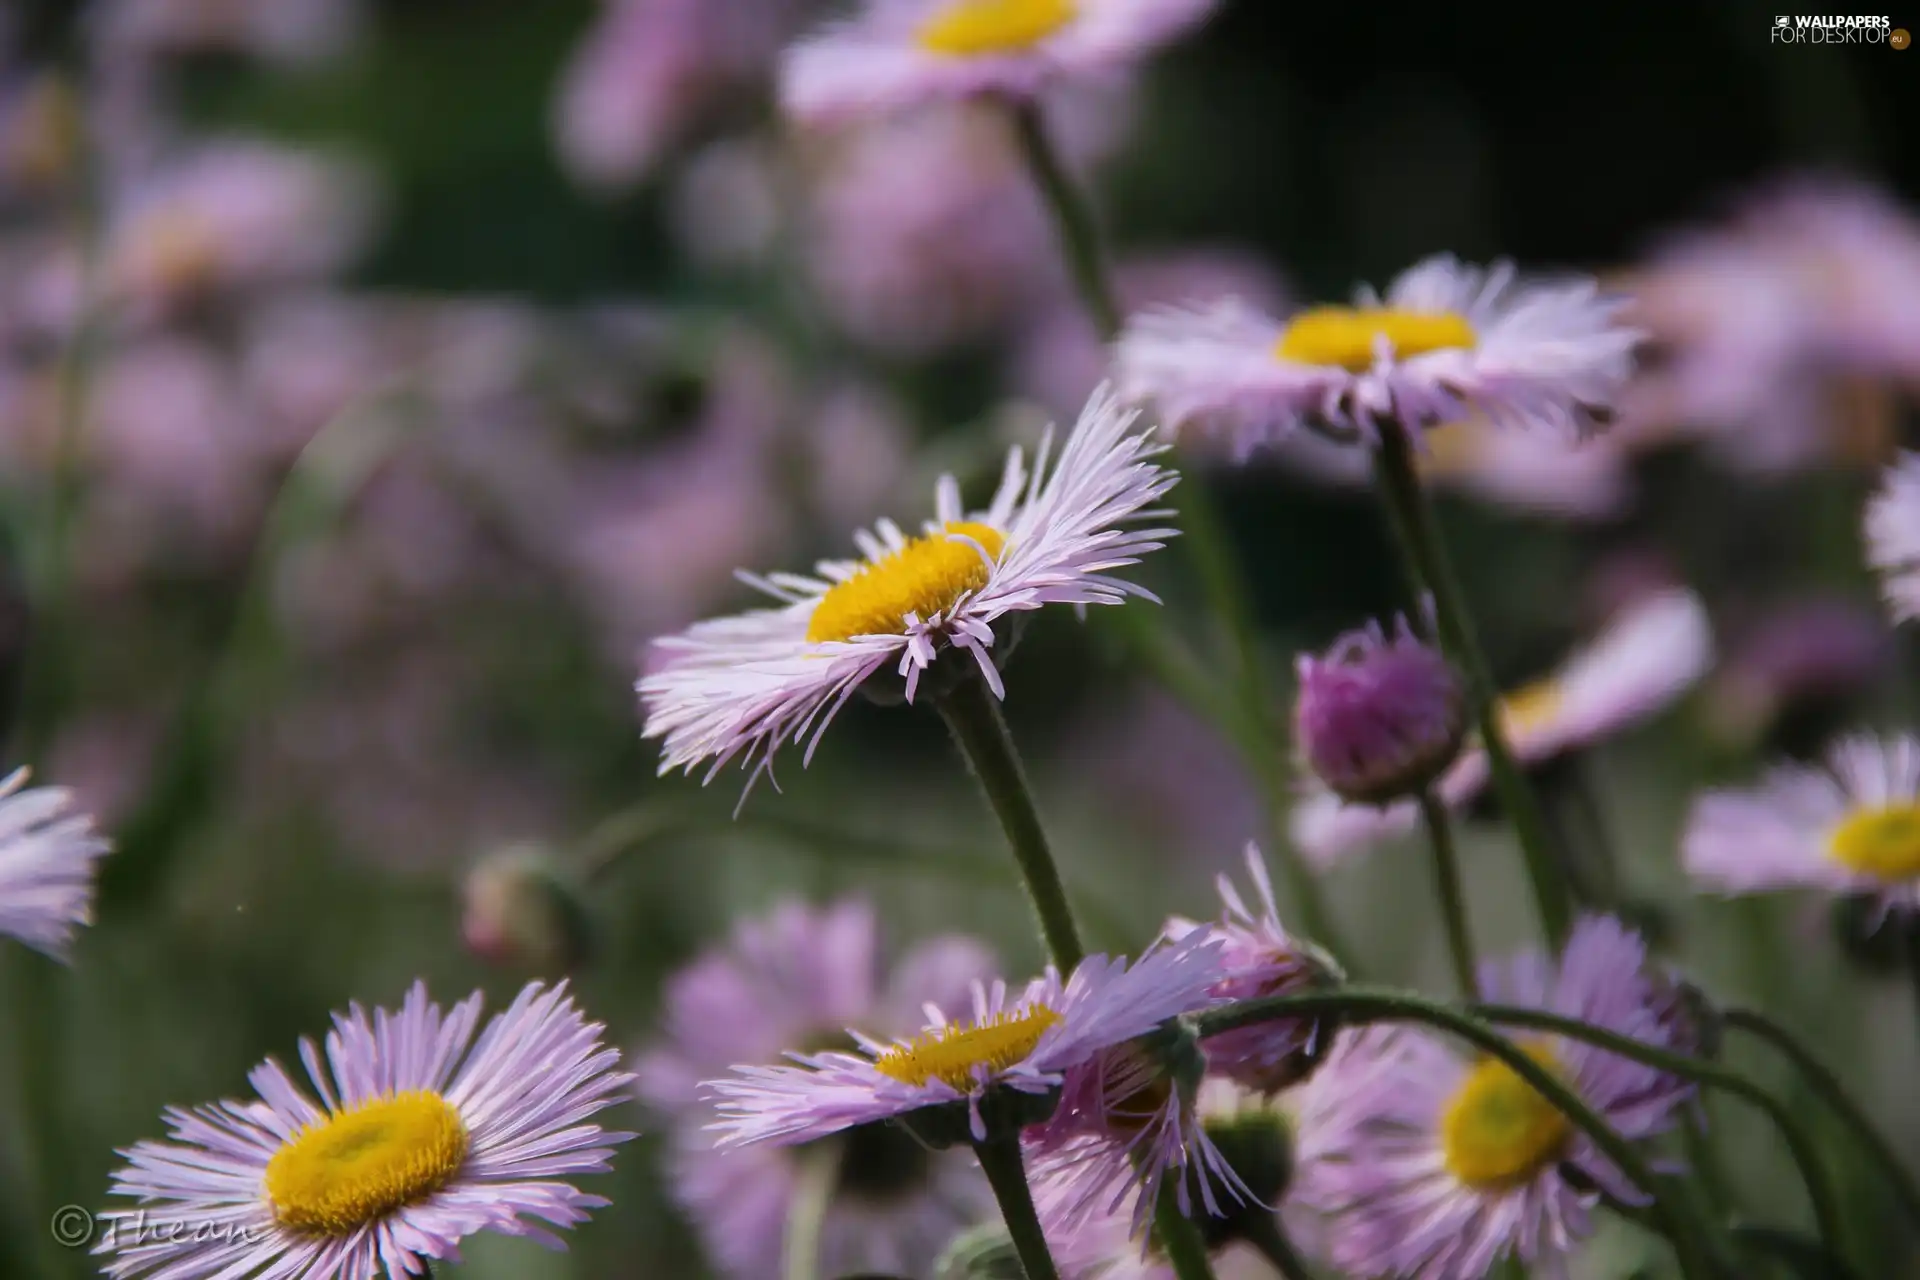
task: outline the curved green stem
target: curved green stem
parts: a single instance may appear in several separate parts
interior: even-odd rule
[[[1455,847],[1446,809],[1429,787],[1420,793],[1419,804],[1434,856],[1437,894],[1440,901],[1455,980],[1462,996],[1470,1000],[1478,994],[1477,969]]]
[[[1350,1022],[1415,1021],[1434,1026],[1471,1044],[1508,1067],[1590,1138],[1598,1150],[1651,1198],[1661,1229],[1673,1246],[1683,1275],[1693,1280],[1704,1280],[1715,1275],[1710,1235],[1694,1217],[1677,1206],[1672,1195],[1634,1145],[1612,1128],[1560,1079],[1482,1019],[1439,1003],[1408,993],[1351,988],[1243,1001],[1191,1017],[1202,1038],[1271,1019],[1324,1013],[1335,1014]]]
[[[1017,1135],[974,1144],[974,1149],[1004,1218],[1015,1250],[1028,1280],[1059,1280],[1031,1195]]]
[[[1787,1030],[1760,1012],[1732,1007],[1723,1012],[1724,1025],[1747,1032],[1787,1057],[1814,1091],[1836,1113],[1880,1167],[1896,1193],[1910,1222],[1920,1223],[1920,1186],[1870,1119],[1851,1098],[1837,1077]]]
[[[1495,1023],[1533,1028],[1589,1043],[1615,1054],[1737,1096],[1764,1112],[1781,1134],[1805,1184],[1822,1243],[1829,1253],[1840,1258],[1842,1233],[1838,1203],[1829,1184],[1817,1148],[1790,1109],[1757,1084],[1729,1070],[1573,1019],[1542,1011],[1501,1005],[1474,1005],[1475,1012]]]
[[[960,750],[970,764],[1014,854],[1052,959],[1062,975],[1070,974],[1085,955],[1071,908],[1015,747],[995,698],[977,673],[959,681],[955,687],[933,700]]]
[[[1538,798],[1514,758],[1506,737],[1490,667],[1478,640],[1461,587],[1415,469],[1412,444],[1403,428],[1390,423],[1382,425],[1373,459],[1376,480],[1412,581],[1432,593],[1442,641],[1463,670],[1494,785],[1514,825],[1545,934],[1554,951],[1564,942],[1571,924],[1570,894]]]

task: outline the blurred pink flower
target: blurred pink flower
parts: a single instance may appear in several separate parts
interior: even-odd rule
[[[143,317],[163,314],[211,294],[238,292],[325,277],[350,264],[370,240],[379,204],[369,173],[344,158],[237,138],[204,143],[122,180],[108,195],[105,278],[109,299]]]
[[[1884,392],[1892,383],[1920,389],[1920,222],[1874,187],[1838,180],[1797,179],[1764,191],[1724,226],[1677,235],[1624,283],[1636,299],[1631,319],[1654,333],[1660,358],[1636,383],[1622,406],[1622,431],[1658,440],[1671,429],[1702,433],[1731,464],[1753,470],[1780,470],[1836,458],[1881,461],[1890,447],[1891,411]]]
[[[860,343],[896,356],[919,357],[993,336],[1065,288],[1052,223],[1026,172],[1002,112],[957,106],[873,123],[828,140],[806,215],[807,270],[825,310],[836,325]]]
[[[1808,595],[1782,603],[1754,618],[1737,636],[1727,659],[1708,688],[1707,714],[1714,727],[1732,740],[1749,743],[1781,715],[1811,702],[1844,699],[1864,692],[1891,671],[1896,648],[1878,610],[1868,604],[1835,595]]]
[[[774,250],[782,219],[781,167],[785,159],[768,139],[750,135],[726,138],[710,144],[690,158],[671,191],[670,219],[676,243],[697,263],[707,268],[749,268],[761,264]]]
[[[814,6],[814,0],[607,0],[597,20],[571,55],[554,104],[554,132],[562,163],[578,182],[593,189],[615,190],[639,181],[707,115],[724,105],[725,99],[770,78],[774,56]]]

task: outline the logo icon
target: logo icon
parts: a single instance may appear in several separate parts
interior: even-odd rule
[[[1903,28],[1896,28],[1889,34],[1888,42],[1894,50],[1903,50],[1909,47],[1911,40],[1910,32]]]
[[[1787,27],[1790,23],[1790,16],[1782,14],[1776,16],[1775,27]]]

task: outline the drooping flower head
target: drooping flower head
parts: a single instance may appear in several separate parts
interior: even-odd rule
[[[1713,661],[1713,639],[1704,605],[1691,590],[1660,590],[1626,609],[1592,642],[1575,653],[1553,674],[1509,693],[1500,702],[1507,742],[1522,764],[1535,764],[1606,738],[1663,710],[1703,676]],[[1412,830],[1418,820],[1418,809],[1410,800],[1382,808],[1346,803],[1329,790],[1315,789],[1296,805],[1290,824],[1297,847],[1312,860],[1326,865],[1383,839]],[[1489,776],[1485,752],[1476,746],[1467,750],[1436,784],[1442,801],[1455,808],[1464,806],[1485,789]]]
[[[1002,981],[974,985],[971,1020],[955,1023],[942,1015],[912,1038],[881,1042],[854,1030],[858,1052],[788,1053],[794,1065],[738,1067],[731,1076],[710,1082],[724,1145],[806,1142],[873,1121],[908,1118],[934,1141],[984,1140],[989,1131],[984,1112],[1004,1106],[1018,1128],[1045,1119],[1068,1070],[1090,1063],[1102,1051],[1147,1035],[1167,1020],[1210,1005],[1220,945],[1198,936],[1185,942],[1153,946],[1135,962],[1095,955],[1082,961],[1065,981],[1051,968],[1016,994]]]
[[[1887,470],[1881,487],[1867,506],[1865,528],[1869,562],[1880,575],[1885,600],[1896,622],[1905,622],[1920,616],[1920,454],[1904,451],[1895,465]]]
[[[245,1275],[296,1275],[314,1280],[359,1280],[421,1273],[430,1260],[456,1258],[463,1237],[489,1230],[565,1247],[548,1227],[571,1228],[608,1201],[579,1191],[562,1178],[608,1170],[613,1145],[634,1137],[586,1121],[619,1099],[631,1081],[561,985],[548,989],[534,982],[475,1039],[483,999],[478,992],[445,1014],[416,983],[397,1013],[349,1008],[321,1047],[303,1040],[300,1054],[317,1099],[272,1058],[251,1072],[257,1099],[167,1111],[173,1141],[146,1141],[122,1152],[129,1163],[114,1174],[112,1192],[139,1199],[139,1209],[113,1211],[108,1221],[128,1220],[130,1245],[111,1231],[95,1251],[112,1255],[103,1270],[114,1278],[154,1275],[176,1280]]]
[[[1115,345],[1116,376],[1124,399],[1158,404],[1171,429],[1192,425],[1226,434],[1241,457],[1308,422],[1372,436],[1380,420],[1395,420],[1410,429],[1434,427],[1478,414],[1496,427],[1543,429],[1578,438],[1603,414],[1629,373],[1638,333],[1616,322],[1621,304],[1601,297],[1593,281],[1521,282],[1510,263],[1475,269],[1444,255],[1425,260],[1400,276],[1383,297],[1362,286],[1352,306],[1321,306],[1298,312],[1284,325],[1232,299],[1200,311],[1160,309],[1132,318]]]
[[[1235,1276],[1267,1272],[1254,1262],[1276,1229],[1302,1253],[1320,1253],[1318,1224],[1303,1204],[1289,1195],[1295,1178],[1295,1095],[1245,1090],[1222,1077],[1209,1075],[1200,1083],[1194,1108],[1211,1149],[1226,1163],[1244,1198],[1222,1206],[1227,1212],[1194,1219],[1218,1276]],[[1146,1192],[1141,1184],[1125,1186],[1117,1199],[1089,1202],[1072,1183],[1046,1177],[1042,1169],[1034,1170],[1035,1199],[1050,1248],[1064,1280],[1173,1280],[1174,1271],[1152,1240],[1143,1241],[1139,1229]]]
[[[666,662],[638,683],[646,714],[644,736],[664,739],[661,773],[711,760],[706,779],[740,755],[757,778],[780,746],[810,736],[808,758],[841,706],[881,669],[894,665],[910,702],[925,672],[963,651],[998,696],[1004,691],[991,650],[1001,618],[1053,604],[1119,604],[1131,595],[1153,598],[1144,588],[1109,574],[1161,546],[1173,529],[1124,527],[1133,521],[1168,514],[1150,509],[1178,478],[1151,460],[1164,450],[1111,397],[1099,392],[1089,404],[1055,461],[1048,436],[1030,473],[1021,449],[1011,451],[998,489],[985,511],[964,511],[957,481],[943,476],[936,493],[936,518],[912,539],[890,520],[855,536],[861,560],[822,562],[815,578],[786,573],[742,578],[782,604],[700,624],[656,644]]]
[[[1692,878],[1717,892],[1735,895],[1804,887],[1872,898],[1877,914],[1920,911],[1920,741],[1909,735],[1882,737],[1856,734],[1832,745],[1822,766],[1779,765],[1755,788],[1712,791],[1695,801],[1682,841],[1682,859]]]
[[[892,1033],[921,1026],[924,1006],[957,1007],[994,965],[989,951],[963,936],[932,939],[907,951],[882,978],[876,913],[869,903],[852,899],[819,909],[793,902],[736,923],[727,941],[668,979],[661,1036],[636,1062],[639,1097],[674,1122],[668,1184],[694,1224],[713,1264],[738,1280],[756,1280],[779,1273],[788,1221],[808,1160],[836,1158],[837,1177],[820,1236],[820,1268],[835,1275],[866,1269],[920,1275],[952,1235],[992,1210],[991,1195],[976,1168],[960,1155],[931,1152],[899,1127],[882,1123],[858,1126],[817,1145],[716,1149],[711,1105],[699,1096],[701,1082],[743,1062],[775,1063],[790,1045],[819,1049],[848,1041],[843,1028],[859,1023]]]
[[[58,959],[65,959],[77,928],[91,922],[95,865],[111,848],[95,831],[91,816],[69,812],[70,795],[63,787],[24,788],[29,772],[21,767],[0,781],[0,932]]]
[[[1203,931],[1223,944],[1220,973],[1212,993],[1229,1002],[1303,993],[1339,982],[1344,976],[1336,960],[1314,944],[1288,932],[1280,921],[1270,878],[1257,845],[1247,844],[1244,856],[1255,896],[1247,900],[1225,873],[1216,879],[1224,910],[1220,920],[1203,924],[1177,916],[1169,921],[1164,931],[1167,937],[1182,938]],[[1314,1070],[1330,1047],[1330,1029],[1319,1018],[1283,1018],[1264,1021],[1211,1036],[1204,1043],[1209,1071],[1246,1088],[1272,1094],[1296,1085]]]
[[[802,120],[828,122],[938,102],[993,96],[1031,101],[1058,84],[1104,77],[1124,70],[1207,17],[1215,0],[868,0],[860,13],[790,47],[781,69],[780,95],[785,109]]]
[[[1648,1198],[1530,1083],[1498,1058],[1466,1058],[1431,1033],[1375,1026],[1344,1034],[1325,1067],[1302,1091],[1299,1157],[1302,1197],[1328,1216],[1331,1259],[1344,1274],[1438,1280],[1481,1280],[1500,1259],[1512,1257],[1530,1266],[1555,1267],[1592,1231],[1590,1212],[1602,1194],[1636,1205]],[[1548,1010],[1658,1046],[1671,1046],[1664,990],[1648,978],[1644,943],[1608,917],[1587,917],[1578,922],[1558,966],[1539,953],[1482,969],[1482,992],[1495,1000]],[[1663,1132],[1690,1091],[1686,1082],[1576,1040],[1531,1034],[1520,1043],[1524,1052],[1624,1137],[1635,1142]]]
[[[1137,1040],[1109,1047],[1066,1072],[1058,1104],[1046,1122],[1028,1131],[1030,1177],[1052,1187],[1049,1197],[1066,1202],[1065,1213],[1090,1213],[1130,1200],[1134,1207],[1133,1234],[1143,1237],[1163,1186],[1171,1179],[1180,1211],[1187,1216],[1222,1217],[1252,1195],[1206,1133],[1196,1104],[1207,1061],[1190,1029],[1174,1024]]]
[[[1380,803],[1417,794],[1454,762],[1466,733],[1466,699],[1461,679],[1437,648],[1418,637],[1404,618],[1397,618],[1391,639],[1377,622],[1338,637],[1324,657],[1303,654],[1297,659],[1298,691],[1295,709],[1295,741],[1312,772],[1342,799],[1362,803]]]

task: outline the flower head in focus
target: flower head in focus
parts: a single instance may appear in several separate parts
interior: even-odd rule
[[[933,938],[912,948],[882,972],[876,914],[869,903],[850,899],[820,909],[794,902],[736,923],[726,943],[697,958],[667,981],[662,1036],[636,1059],[637,1094],[673,1124],[669,1185],[697,1228],[713,1263],[738,1280],[756,1280],[779,1272],[788,1218],[810,1158],[835,1160],[835,1189],[821,1232],[821,1266],[831,1275],[863,1269],[920,1274],[949,1237],[992,1209],[986,1182],[963,1156],[928,1151],[900,1127],[878,1122],[800,1147],[717,1148],[707,1125],[716,1113],[699,1095],[699,1083],[743,1063],[774,1063],[790,1047],[824,1048],[850,1042],[843,1028],[862,1024],[892,1035],[921,1027],[924,1007],[959,1007],[995,964],[982,944],[959,936]]]
[[[1345,1274],[1443,1280],[1480,1280],[1501,1258],[1516,1258],[1527,1266],[1554,1267],[1592,1230],[1591,1212],[1602,1195],[1633,1205],[1649,1199],[1571,1121],[1500,1058],[1464,1058],[1432,1033],[1372,1026],[1344,1034],[1325,1067],[1301,1092],[1298,1154],[1301,1197],[1327,1216],[1332,1261]],[[1579,920],[1558,965],[1537,952],[1482,968],[1482,993],[1490,999],[1546,1010],[1658,1046],[1671,1046],[1665,988],[1648,977],[1645,943],[1609,917]],[[1524,1054],[1631,1142],[1664,1133],[1692,1089],[1685,1081],[1579,1041],[1542,1033],[1520,1042]]]
[[[883,1042],[853,1031],[858,1052],[789,1053],[793,1066],[744,1066],[706,1086],[723,1118],[717,1124],[724,1146],[766,1142],[792,1144],[820,1139],[870,1122],[900,1119],[934,1142],[983,1141],[996,1129],[1020,1129],[1049,1117],[1067,1072],[1094,1062],[1103,1052],[1154,1032],[1166,1021],[1215,1003],[1208,991],[1217,974],[1220,946],[1203,937],[1153,946],[1134,962],[1098,955],[1085,958],[1064,981],[1052,968],[1015,994],[1002,981],[974,986],[970,1020],[950,1022],[943,1014],[911,1038]]]
[[[1030,101],[1059,85],[1104,78],[1126,70],[1209,15],[1216,0],[866,0],[860,13],[797,42],[787,51],[781,68],[779,92],[784,108],[803,121],[830,122],[929,104],[992,96]]]
[[[1617,322],[1622,303],[1601,296],[1593,280],[1522,281],[1509,263],[1476,269],[1445,255],[1424,260],[1398,277],[1383,297],[1363,286],[1352,305],[1309,307],[1281,323],[1234,299],[1200,310],[1159,309],[1132,318],[1115,344],[1115,375],[1125,400],[1157,403],[1172,429],[1191,425],[1226,436],[1241,457],[1308,424],[1371,438],[1382,419],[1423,430],[1478,414],[1497,428],[1548,430],[1568,439],[1584,436],[1608,408],[1629,373],[1639,333]]]
[[[1535,764],[1606,738],[1665,709],[1704,676],[1713,661],[1713,638],[1703,602],[1685,589],[1660,591],[1627,608],[1594,640],[1574,654],[1551,675],[1504,695],[1499,704],[1508,743],[1521,764]],[[1418,819],[1417,807],[1407,800],[1382,808],[1348,803],[1329,790],[1317,787],[1297,802],[1290,826],[1299,849],[1316,863],[1329,864],[1383,838],[1412,830]],[[1436,784],[1441,800],[1455,809],[1464,806],[1483,791],[1489,779],[1487,756],[1478,746],[1470,747]]]
[[[58,959],[65,959],[77,928],[90,922],[96,864],[111,848],[95,831],[91,816],[70,812],[70,793],[59,787],[25,788],[28,772],[22,767],[0,780],[0,932]]]
[[[1909,735],[1878,737],[1863,734],[1846,737],[1832,745],[1819,766],[1788,764],[1776,766],[1756,788],[1715,790],[1695,800],[1682,841],[1682,863],[1696,882],[1718,893],[1736,895],[1804,887],[1839,895],[1866,895],[1878,913],[1920,911],[1920,741]]]
[[[1149,430],[1134,431],[1136,416],[1100,393],[1089,404],[1055,459],[1048,435],[1030,472],[1021,449],[1010,452],[998,489],[985,511],[965,511],[956,480],[943,476],[936,493],[936,518],[912,539],[889,520],[855,536],[862,560],[821,562],[816,578],[784,573],[743,579],[782,605],[698,624],[681,634],[655,642],[665,661],[637,685],[646,712],[645,736],[664,738],[661,773],[711,760],[707,778],[743,753],[756,779],[780,745],[809,736],[808,757],[845,701],[885,667],[894,666],[911,702],[921,679],[944,655],[963,650],[997,696],[1004,692],[992,650],[1000,619],[1053,604],[1119,604],[1131,595],[1153,598],[1144,588],[1109,573],[1160,547],[1170,528],[1126,528],[1129,522],[1165,514],[1152,508],[1178,478],[1151,460],[1162,451]]]
[[[613,1146],[635,1135],[602,1129],[587,1118],[619,1101],[630,1080],[562,986],[548,989],[535,982],[478,1034],[480,993],[444,1013],[416,983],[397,1013],[350,1008],[320,1047],[303,1040],[300,1054],[318,1101],[272,1058],[250,1074],[259,1100],[168,1111],[172,1142],[139,1142],[113,1177],[113,1193],[138,1198],[141,1207],[106,1214],[108,1222],[128,1221],[131,1246],[110,1233],[96,1249],[110,1277],[295,1274],[315,1280],[365,1280],[379,1273],[418,1275],[430,1260],[456,1258],[463,1237],[489,1230],[564,1247],[550,1227],[571,1228],[608,1201],[579,1191],[562,1178],[608,1170]]]

